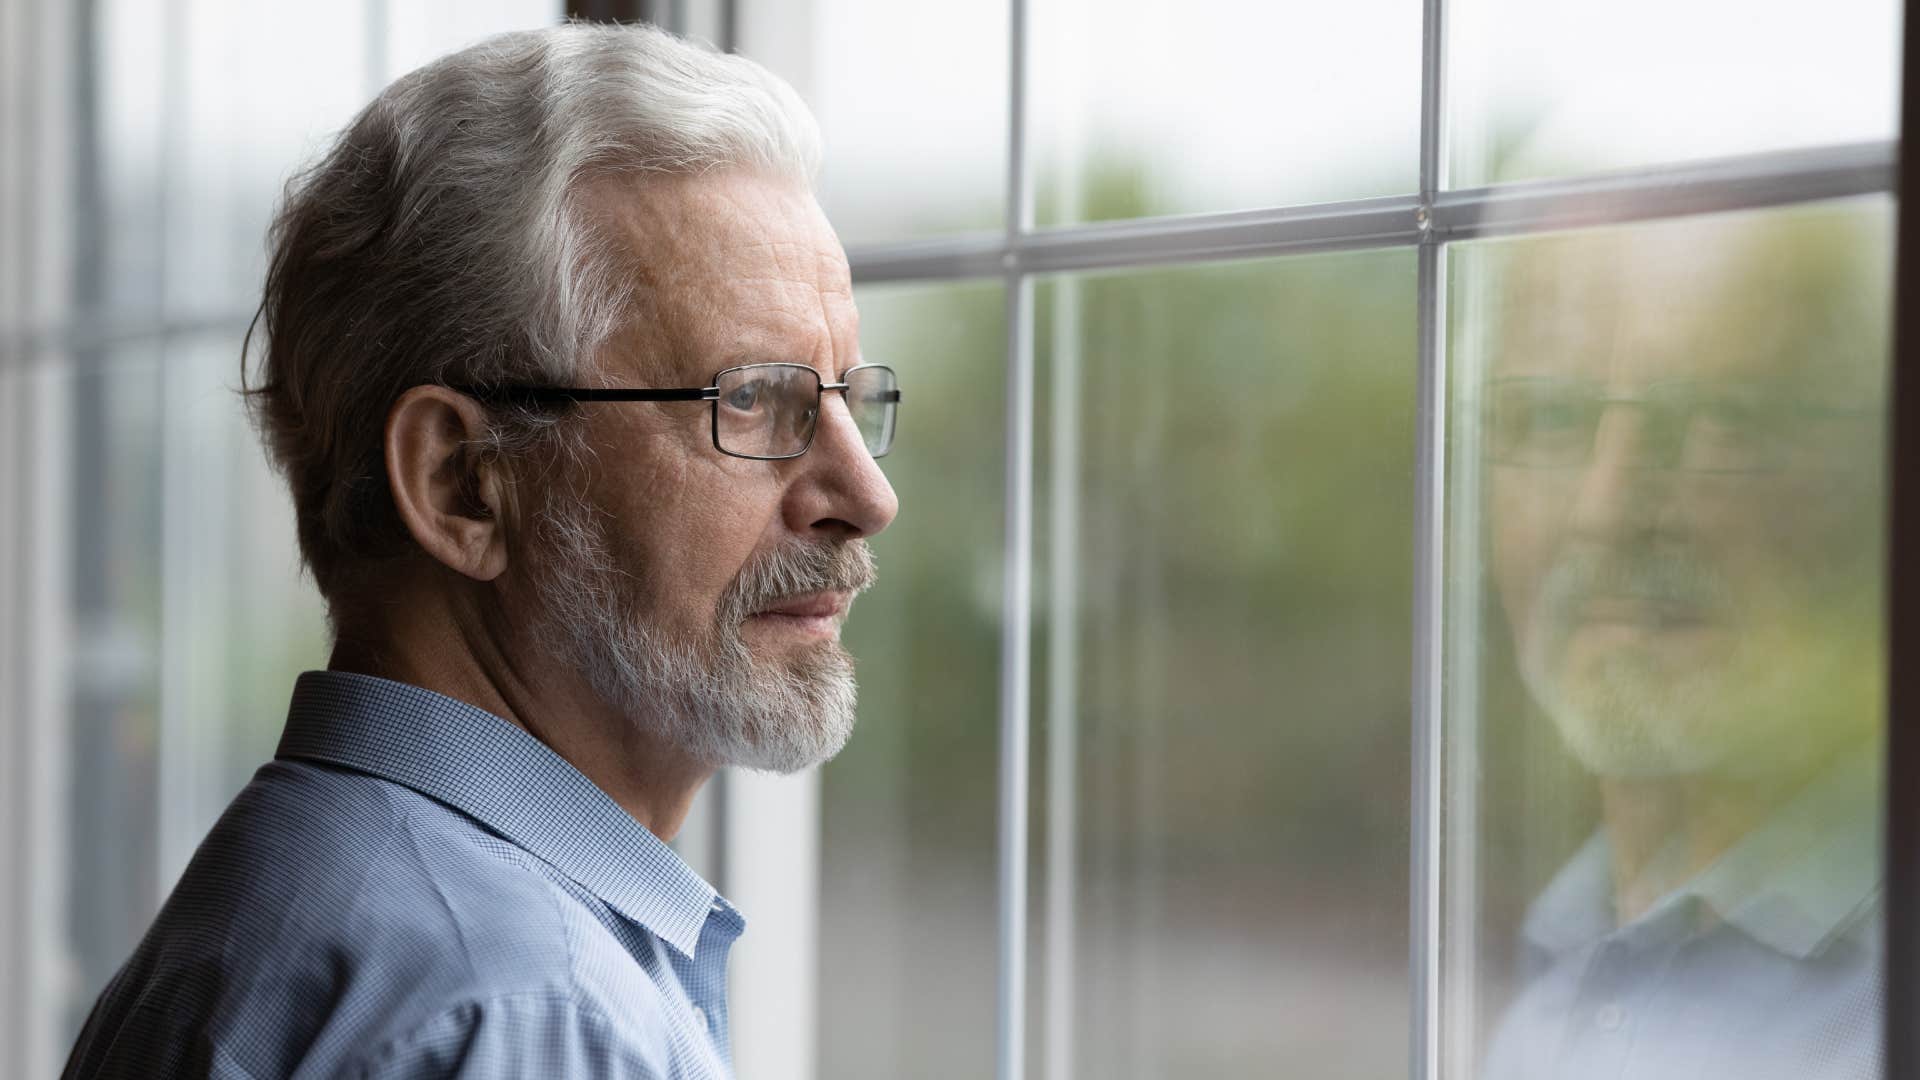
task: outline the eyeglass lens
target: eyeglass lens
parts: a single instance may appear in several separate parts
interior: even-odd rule
[[[820,406],[821,380],[815,368],[797,364],[774,363],[744,366],[721,373],[716,383],[715,432],[717,446],[726,453],[745,457],[775,459],[795,456],[807,450],[813,438]],[[898,399],[897,382],[892,370],[879,366],[863,366],[848,371],[847,403],[869,452],[879,458],[891,448]]]
[[[848,372],[846,398],[853,417],[864,438],[868,451],[876,458],[883,456],[889,451],[893,440],[899,396],[896,374],[888,367],[874,365],[857,367]]]

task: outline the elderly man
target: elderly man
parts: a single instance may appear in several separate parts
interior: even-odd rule
[[[746,60],[706,52],[650,29],[571,26],[494,38],[392,84],[291,189],[276,225],[262,314],[264,380],[251,393],[265,441],[291,486],[304,558],[328,603],[337,642],[328,669],[299,678],[278,754],[238,797],[198,852],[149,934],[94,1007],[67,1066],[70,1076],[727,1076],[726,956],[744,921],[668,848],[701,784],[721,765],[792,771],[827,760],[847,739],[855,715],[852,670],[837,633],[851,601],[873,578],[865,539],[887,527],[897,503],[875,460],[890,448],[898,391],[889,368],[860,364],[847,262],[810,193],[818,134],[792,91]]]
[[[1521,242],[1494,269],[1497,336],[1485,411],[1492,574],[1526,686],[1578,762],[1597,778],[1601,827],[1537,898],[1522,928],[1530,978],[1500,1024],[1485,1069],[1489,1078],[1872,1078],[1880,1076],[1879,741],[1884,653],[1880,616],[1881,399],[1887,319],[1886,221],[1855,206],[1703,220]]]

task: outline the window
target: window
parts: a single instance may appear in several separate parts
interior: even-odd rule
[[[1329,5],[1033,3],[937,4],[923,0],[692,0],[631,6],[740,50],[788,77],[819,115],[828,147],[820,198],[850,249],[868,359],[895,366],[909,390],[890,472],[903,512],[876,544],[882,578],[846,629],[862,679],[860,731],[817,775],[718,778],[678,844],[750,917],[733,966],[736,1061],[743,1077],[1395,1076],[1457,1080],[1672,1068],[1693,1075],[1877,1075],[1886,907],[1878,831],[1886,706],[1885,446],[1900,9],[1890,0],[1825,5],[1467,0]],[[54,1073],[90,999],[130,949],[213,816],[272,748],[293,673],[322,660],[322,611],[298,571],[289,518],[232,395],[272,204],[284,177],[390,77],[485,34],[559,19],[554,0],[376,0],[335,6],[0,2],[0,644],[0,1076]]]
[[[0,1],[0,68],[7,76],[0,130],[0,581],[0,790],[0,1015],[0,1077],[55,1075],[94,996],[129,954],[215,815],[274,749],[294,674],[325,663],[326,637],[320,602],[299,570],[285,488],[267,469],[236,395],[240,338],[258,301],[268,219],[284,180],[393,75],[490,32],[554,22],[560,5],[539,0],[268,6],[231,2],[66,4]]]
[[[903,530],[887,586],[920,597],[983,579],[951,604],[861,612],[866,641],[957,637],[976,672],[980,621],[999,593],[996,1075],[1524,1076],[1582,1070],[1874,1075],[1879,1049],[1878,771],[1882,758],[1884,425],[1899,12],[1891,0],[1853,0],[1815,16],[1777,5],[1614,6],[1462,0],[1332,13],[1205,2],[1180,10],[1015,1],[1008,43],[1001,234],[938,236],[843,209],[863,298],[909,289],[939,315],[867,328],[869,351],[947,350],[954,290],[999,287],[1004,298],[1004,421],[915,414],[909,425],[972,424],[973,443],[940,443],[945,465],[1005,470],[1001,485],[941,486],[936,514],[1003,529],[994,575],[973,546],[938,558]],[[822,923],[821,999],[885,1003],[822,1012],[821,1061],[829,1076],[981,1075],[985,899],[976,872],[941,905],[893,908],[878,959],[867,922]],[[889,788],[886,815],[914,823],[901,852],[827,820],[823,850],[847,881],[981,837],[980,743],[944,779]],[[944,669],[863,699],[862,738],[909,746],[949,731]],[[950,81],[877,82],[849,68],[835,97],[887,102],[849,125],[970,108]],[[823,798],[855,819],[880,776],[866,748],[827,766]],[[945,6],[907,3],[887,15],[900,43],[941,40]],[[996,314],[969,333],[983,357],[1003,327]],[[916,529],[915,479],[903,476],[902,530]],[[913,971],[878,993],[862,980],[893,964]],[[848,30],[817,6],[819,35]]]
[[[1037,955],[1043,958],[1035,1032],[1056,1068],[1077,1075],[1219,1076],[1263,1071],[1284,1060],[1326,1062],[1326,1075],[1404,1074],[1407,1043],[1373,1033],[1406,1028],[1409,750],[1407,724],[1414,390],[1411,252],[1390,250],[1046,276],[1035,287],[1038,458],[1035,624],[1040,628],[1035,778]]]

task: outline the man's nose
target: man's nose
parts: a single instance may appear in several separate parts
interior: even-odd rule
[[[813,440],[807,453],[792,463],[800,468],[788,492],[785,510],[788,528],[797,534],[842,540],[869,537],[883,531],[896,515],[899,501],[890,483],[867,448],[865,440],[842,394],[824,394]]]
[[[1594,539],[1617,540],[1652,531],[1660,522],[1673,495],[1675,471],[1667,435],[1640,410],[1612,408],[1600,418],[1586,467],[1577,475],[1571,522],[1575,531]]]

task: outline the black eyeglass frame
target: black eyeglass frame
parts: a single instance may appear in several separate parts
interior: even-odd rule
[[[1715,386],[1714,380],[1701,378],[1670,378],[1653,381],[1641,394],[1629,395],[1590,394],[1582,404],[1594,412],[1593,429],[1587,433],[1588,446],[1578,462],[1547,464],[1524,461],[1516,456],[1496,450],[1487,453],[1488,460],[1497,465],[1545,471],[1585,468],[1591,463],[1592,443],[1600,418],[1608,408],[1628,408],[1655,415],[1673,411],[1677,404],[1687,404],[1677,390],[1698,385]],[[1772,386],[1743,386],[1775,392],[1770,400],[1787,419],[1804,423],[1821,420],[1834,421],[1873,415],[1875,410],[1799,399]],[[1489,430],[1497,426],[1497,391],[1509,387],[1564,387],[1597,385],[1591,380],[1551,376],[1510,376],[1489,381],[1486,407]],[[1779,472],[1785,465],[1784,458],[1738,467],[1703,468],[1679,466],[1677,456],[1683,450],[1677,441],[1665,449],[1677,459],[1660,467],[1702,475],[1759,475]],[[1695,409],[1712,400],[1712,395],[1701,394],[1691,403]],[[1776,445],[1774,452],[1784,454],[1784,450]],[[1671,394],[1676,401],[1664,400]]]
[[[584,403],[710,401],[710,434],[715,450],[725,455],[750,460],[790,460],[808,453],[818,429],[819,400],[829,391],[848,392],[854,372],[880,369],[894,380],[895,386],[880,399],[896,408],[902,396],[897,384],[897,373],[886,364],[860,364],[846,370],[840,382],[830,383],[820,379],[819,372],[809,365],[787,362],[769,362],[734,366],[717,372],[710,381],[712,385],[696,388],[582,388],[512,385],[493,387],[454,384],[448,388],[483,402],[536,406]],[[740,371],[778,367],[800,369],[817,379],[815,417],[803,446],[793,453],[778,455],[749,454],[730,450],[721,445],[718,408],[721,383],[727,375]],[[890,453],[893,437],[893,423],[886,428],[886,442],[878,453],[868,450],[876,460]]]

